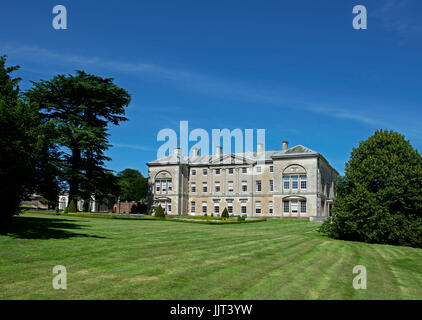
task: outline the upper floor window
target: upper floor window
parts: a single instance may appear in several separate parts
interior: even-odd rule
[[[259,173],[261,173],[261,167],[259,166],[256,167],[256,172]]]
[[[229,174],[232,175],[234,170],[233,168],[229,168],[228,171]]]
[[[203,175],[206,176],[207,176],[207,169],[203,169]]]
[[[306,175],[301,175],[300,178],[300,188],[303,189],[307,189],[307,179]]]
[[[192,176],[195,176],[196,174],[196,170],[194,168],[192,171]]]
[[[195,193],[196,191],[196,183],[191,183],[191,192]]]
[[[272,165],[269,167],[269,172],[272,173],[273,173],[273,169],[274,169]]]
[[[216,169],[215,171],[216,175],[220,175],[220,169]]]
[[[216,181],[215,184],[215,192],[220,192],[220,182]]]
[[[247,173],[247,168],[246,167],[242,167],[242,173],[245,174]]]
[[[256,192],[261,192],[262,190],[261,182],[262,181],[258,180],[256,182]]]
[[[228,192],[233,192],[234,190],[233,185],[233,181],[228,181]]]
[[[285,190],[289,190],[290,188],[290,177],[288,176],[284,176],[283,179],[283,187]]]
[[[298,176],[294,175],[295,176],[291,176],[292,180],[292,189],[298,189]]]
[[[203,192],[206,193],[207,191],[207,182],[203,182],[202,185]]]
[[[247,181],[242,181],[242,191],[245,192],[247,191]]]
[[[273,180],[270,180],[269,182],[269,186],[270,192],[273,192],[274,190],[274,185]]]

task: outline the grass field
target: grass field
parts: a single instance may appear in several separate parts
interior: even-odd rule
[[[306,221],[282,220],[272,220],[257,223],[233,225],[209,225],[162,221],[135,221],[111,219],[52,216],[28,213],[14,218],[12,232],[0,236],[0,299],[422,299],[422,249],[331,240],[322,236],[316,231],[319,224]],[[52,270],[55,265],[64,265],[67,269],[67,290],[55,290],[52,286],[53,275]],[[355,265],[364,265],[367,270],[367,290],[354,290],[352,284],[354,275],[352,271]]]

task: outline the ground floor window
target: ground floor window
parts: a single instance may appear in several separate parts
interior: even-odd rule
[[[269,214],[273,214],[273,203],[271,200],[269,203]]]
[[[206,202],[202,202],[202,213],[205,214],[207,213],[207,203]]]
[[[227,206],[228,210],[228,212],[231,216],[233,212],[233,206],[232,202],[228,202],[228,208]]]
[[[220,209],[219,208],[219,204],[220,203],[216,202],[214,204],[214,212],[215,214],[219,214]]]
[[[290,213],[290,208],[289,201],[283,201],[283,213]]]
[[[246,202],[242,202],[241,205],[241,213],[243,214],[247,214],[247,204]]]
[[[261,215],[261,202],[257,201],[255,205],[256,214],[259,215]]]
[[[191,213],[195,213],[195,201],[191,201]]]
[[[306,205],[306,201],[300,201],[300,212],[302,213],[306,213],[307,211]]]

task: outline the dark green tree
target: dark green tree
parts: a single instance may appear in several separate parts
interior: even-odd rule
[[[229,214],[227,208],[224,208],[224,209],[221,216],[224,220],[225,219],[229,218]]]
[[[20,78],[12,78],[10,74],[19,68],[18,66],[10,67],[6,67],[6,57],[1,55],[0,60],[0,182],[0,202],[2,206],[0,214],[0,225],[5,226],[11,216],[19,212],[19,204],[27,195],[35,191],[35,176],[34,172],[37,152],[36,151],[38,122],[37,111],[33,106],[26,104],[20,99],[19,84]]]
[[[162,207],[160,206],[162,205],[158,205],[158,206],[155,211],[155,216],[158,217],[163,218],[165,217],[165,213]]]
[[[350,159],[345,165],[345,176],[340,178],[337,184],[337,196],[334,201],[332,221],[327,221],[321,226],[320,231],[334,238],[348,240],[422,247],[422,157],[400,133],[380,130],[365,141],[361,142],[358,148],[353,148]]]
[[[142,173],[138,170],[132,169],[125,169],[117,174],[118,181],[120,188],[120,193],[119,193],[121,201],[145,201],[147,197],[148,189],[148,179],[143,177]]]
[[[77,208],[74,200],[72,199],[69,204],[67,208],[68,210],[68,212],[77,212]]]
[[[123,89],[114,84],[112,78],[103,78],[77,70],[76,75],[58,75],[48,81],[33,82],[34,87],[26,92],[26,97],[29,102],[39,104],[40,113],[44,121],[53,125],[56,131],[56,143],[63,151],[59,159],[62,178],[67,182],[69,190],[69,199],[80,199],[89,200],[92,194],[98,201],[117,191],[116,180],[113,174],[104,167],[105,162],[111,159],[104,154],[110,146],[108,142],[110,124],[117,125],[122,121],[128,120],[124,117],[126,107],[130,102],[130,95]]]

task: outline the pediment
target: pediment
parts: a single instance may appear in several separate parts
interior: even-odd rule
[[[255,162],[254,160],[246,157],[242,157],[234,154],[227,154],[216,157],[218,156],[213,155],[211,162],[212,165],[217,165],[221,164],[228,165],[232,164],[241,165],[245,165],[254,164]]]

